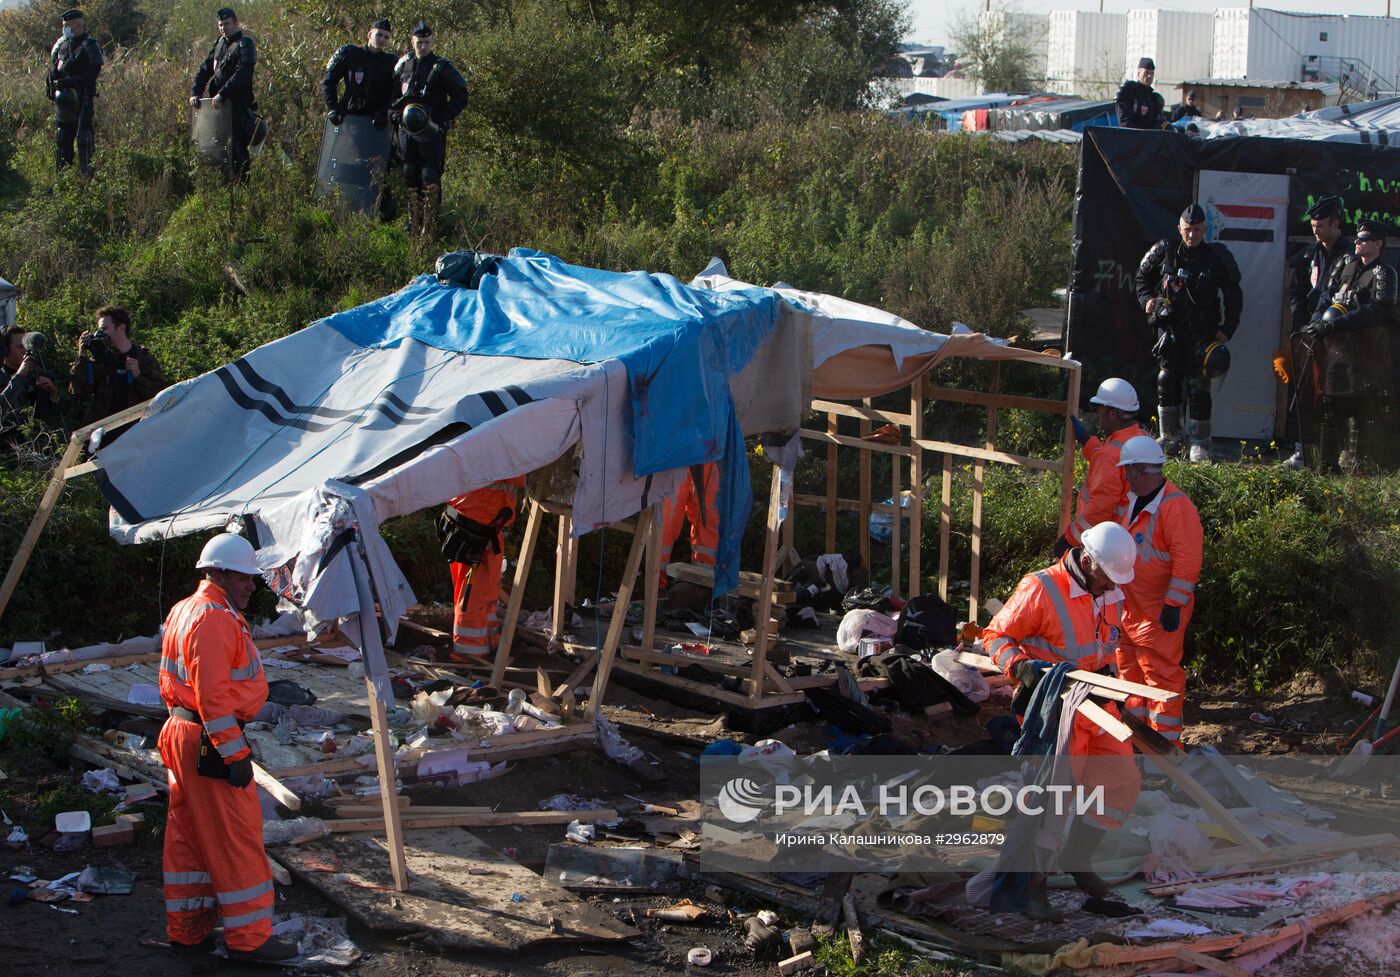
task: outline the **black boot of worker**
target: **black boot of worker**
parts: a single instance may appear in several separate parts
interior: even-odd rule
[[[1064,922],[1064,916],[1053,908],[1048,899],[1048,877],[1042,873],[1031,873],[1028,878],[1027,888],[1028,904],[1025,914],[1031,919],[1044,922]]]
[[[1093,857],[1106,832],[1097,828],[1081,817],[1074,821],[1063,851],[1061,864],[1071,866],[1070,874],[1079,888],[1091,897],[1103,899],[1111,890],[1106,881],[1092,870]]]
[[[274,936],[269,938],[266,942],[256,949],[249,951],[243,951],[229,950],[229,956],[233,959],[268,962],[276,962],[283,961],[296,957],[299,951],[297,943],[281,939]]]

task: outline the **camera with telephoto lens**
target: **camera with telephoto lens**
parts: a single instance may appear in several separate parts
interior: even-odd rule
[[[1155,325],[1169,318],[1173,312],[1174,293],[1183,288],[1188,275],[1185,269],[1178,268],[1173,275],[1164,278],[1161,293],[1157,298],[1153,311],[1148,316],[1149,324]]]
[[[99,362],[109,362],[117,355],[107,334],[99,330],[81,335],[80,343],[82,350],[86,351],[93,360]]]

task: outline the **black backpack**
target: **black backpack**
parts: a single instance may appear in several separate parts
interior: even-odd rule
[[[896,643],[916,650],[953,647],[956,643],[957,622],[956,615],[945,601],[935,594],[923,594],[909,599],[901,612],[898,630],[896,634]]]

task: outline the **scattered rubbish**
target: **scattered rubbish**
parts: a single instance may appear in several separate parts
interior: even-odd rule
[[[703,750],[698,761],[702,763],[708,758],[721,758],[740,755],[745,747],[731,739],[723,738],[709,743]]]
[[[581,848],[569,845],[549,845],[543,875],[545,879],[571,891],[593,893],[620,892],[647,893],[678,892],[682,882],[691,877],[680,853],[640,847]]]
[[[595,798],[587,798],[577,794],[559,793],[539,802],[539,810],[567,811],[590,810],[609,806],[603,801]]]
[[[769,927],[776,927],[779,922],[778,914],[772,910],[764,909],[757,912],[754,916]]]
[[[29,839],[27,833],[22,826],[15,825],[12,829],[6,840],[13,845],[22,845],[27,843]]]
[[[263,838],[265,846],[270,847],[299,844],[320,839],[329,834],[329,828],[324,820],[312,817],[301,817],[282,821],[263,821]]]
[[[804,970],[812,968],[815,963],[815,959],[811,951],[805,951],[794,956],[779,962],[779,970],[782,977]]]
[[[568,840],[585,845],[591,845],[595,839],[596,829],[593,823],[584,824],[576,819],[568,824],[565,835]]]
[[[77,915],[78,911],[74,909],[63,907],[53,903],[49,903],[49,908],[61,912],[69,914]]]
[[[713,959],[713,953],[708,947],[698,946],[689,950],[687,954],[687,963],[693,966],[702,967],[708,967],[711,963]]]
[[[127,699],[128,704],[154,706],[162,705],[159,690],[156,685],[145,683],[137,683],[132,685],[128,692]]]
[[[126,895],[133,891],[136,878],[134,873],[120,868],[88,865],[76,879],[76,885],[80,892],[107,895]]]
[[[62,834],[77,833],[84,833],[91,830],[91,817],[88,811],[61,812],[55,816],[55,829]]]
[[[1261,712],[1255,711],[1250,714],[1249,718],[1253,722],[1264,725],[1272,725],[1274,722],[1274,717]]]
[[[774,739],[764,739],[750,746],[742,748],[738,755],[739,762],[763,765],[769,761],[785,761],[795,759],[796,755],[794,751],[781,741]]]
[[[27,883],[35,881],[38,877],[30,866],[18,866],[8,877],[11,880]]]
[[[791,956],[796,957],[816,949],[817,945],[816,940],[811,931],[805,928],[798,928],[788,932],[787,937]]]
[[[80,783],[83,788],[93,793],[123,793],[124,789],[114,772],[109,769],[103,768],[87,771],[82,775]]]
[[[510,899],[512,903],[523,903],[525,900],[523,896],[520,893],[516,892],[512,893]]]
[[[93,663],[86,666],[81,670],[82,674],[92,674],[111,671],[112,665],[105,663]]]
[[[781,934],[757,915],[744,920],[746,935],[744,941],[744,945],[756,954],[763,955],[777,951],[780,947],[782,942]]]
[[[709,912],[707,908],[696,905],[689,899],[684,899],[672,906],[649,909],[645,912],[646,917],[658,919],[668,922],[693,923],[707,916]]]
[[[597,718],[600,743],[607,756],[615,761],[625,765],[630,764],[643,758],[644,754],[642,750],[629,744],[623,739],[615,726],[604,716],[600,714]]]
[[[120,820],[113,824],[97,827],[92,830],[91,839],[94,846],[99,848],[112,847],[117,847],[132,843],[135,839],[135,824],[128,820]]]
[[[341,969],[349,967],[361,957],[361,950],[349,939],[345,919],[292,915],[277,915],[273,919],[272,936],[297,943],[297,956],[276,963],[281,967],[312,971],[331,968]],[[221,940],[215,954],[226,959],[229,953]]]
[[[1358,690],[1354,690],[1350,693],[1350,697],[1365,707],[1371,707],[1375,701],[1373,696]]]
[[[1177,938],[1208,935],[1213,931],[1208,927],[1176,919],[1154,919],[1149,923],[1130,927],[1124,933],[1125,938],[1149,940]]]

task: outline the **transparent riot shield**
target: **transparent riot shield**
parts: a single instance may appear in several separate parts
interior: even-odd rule
[[[213,165],[223,167],[229,165],[232,142],[232,128],[233,107],[225,103],[220,109],[215,107],[212,98],[200,98],[198,110],[191,111],[191,141],[200,155]]]
[[[361,212],[371,212],[375,210],[387,172],[392,140],[392,128],[374,128],[370,118],[363,116],[346,116],[339,126],[326,119],[315,187],[318,196],[337,196],[343,206]]]

